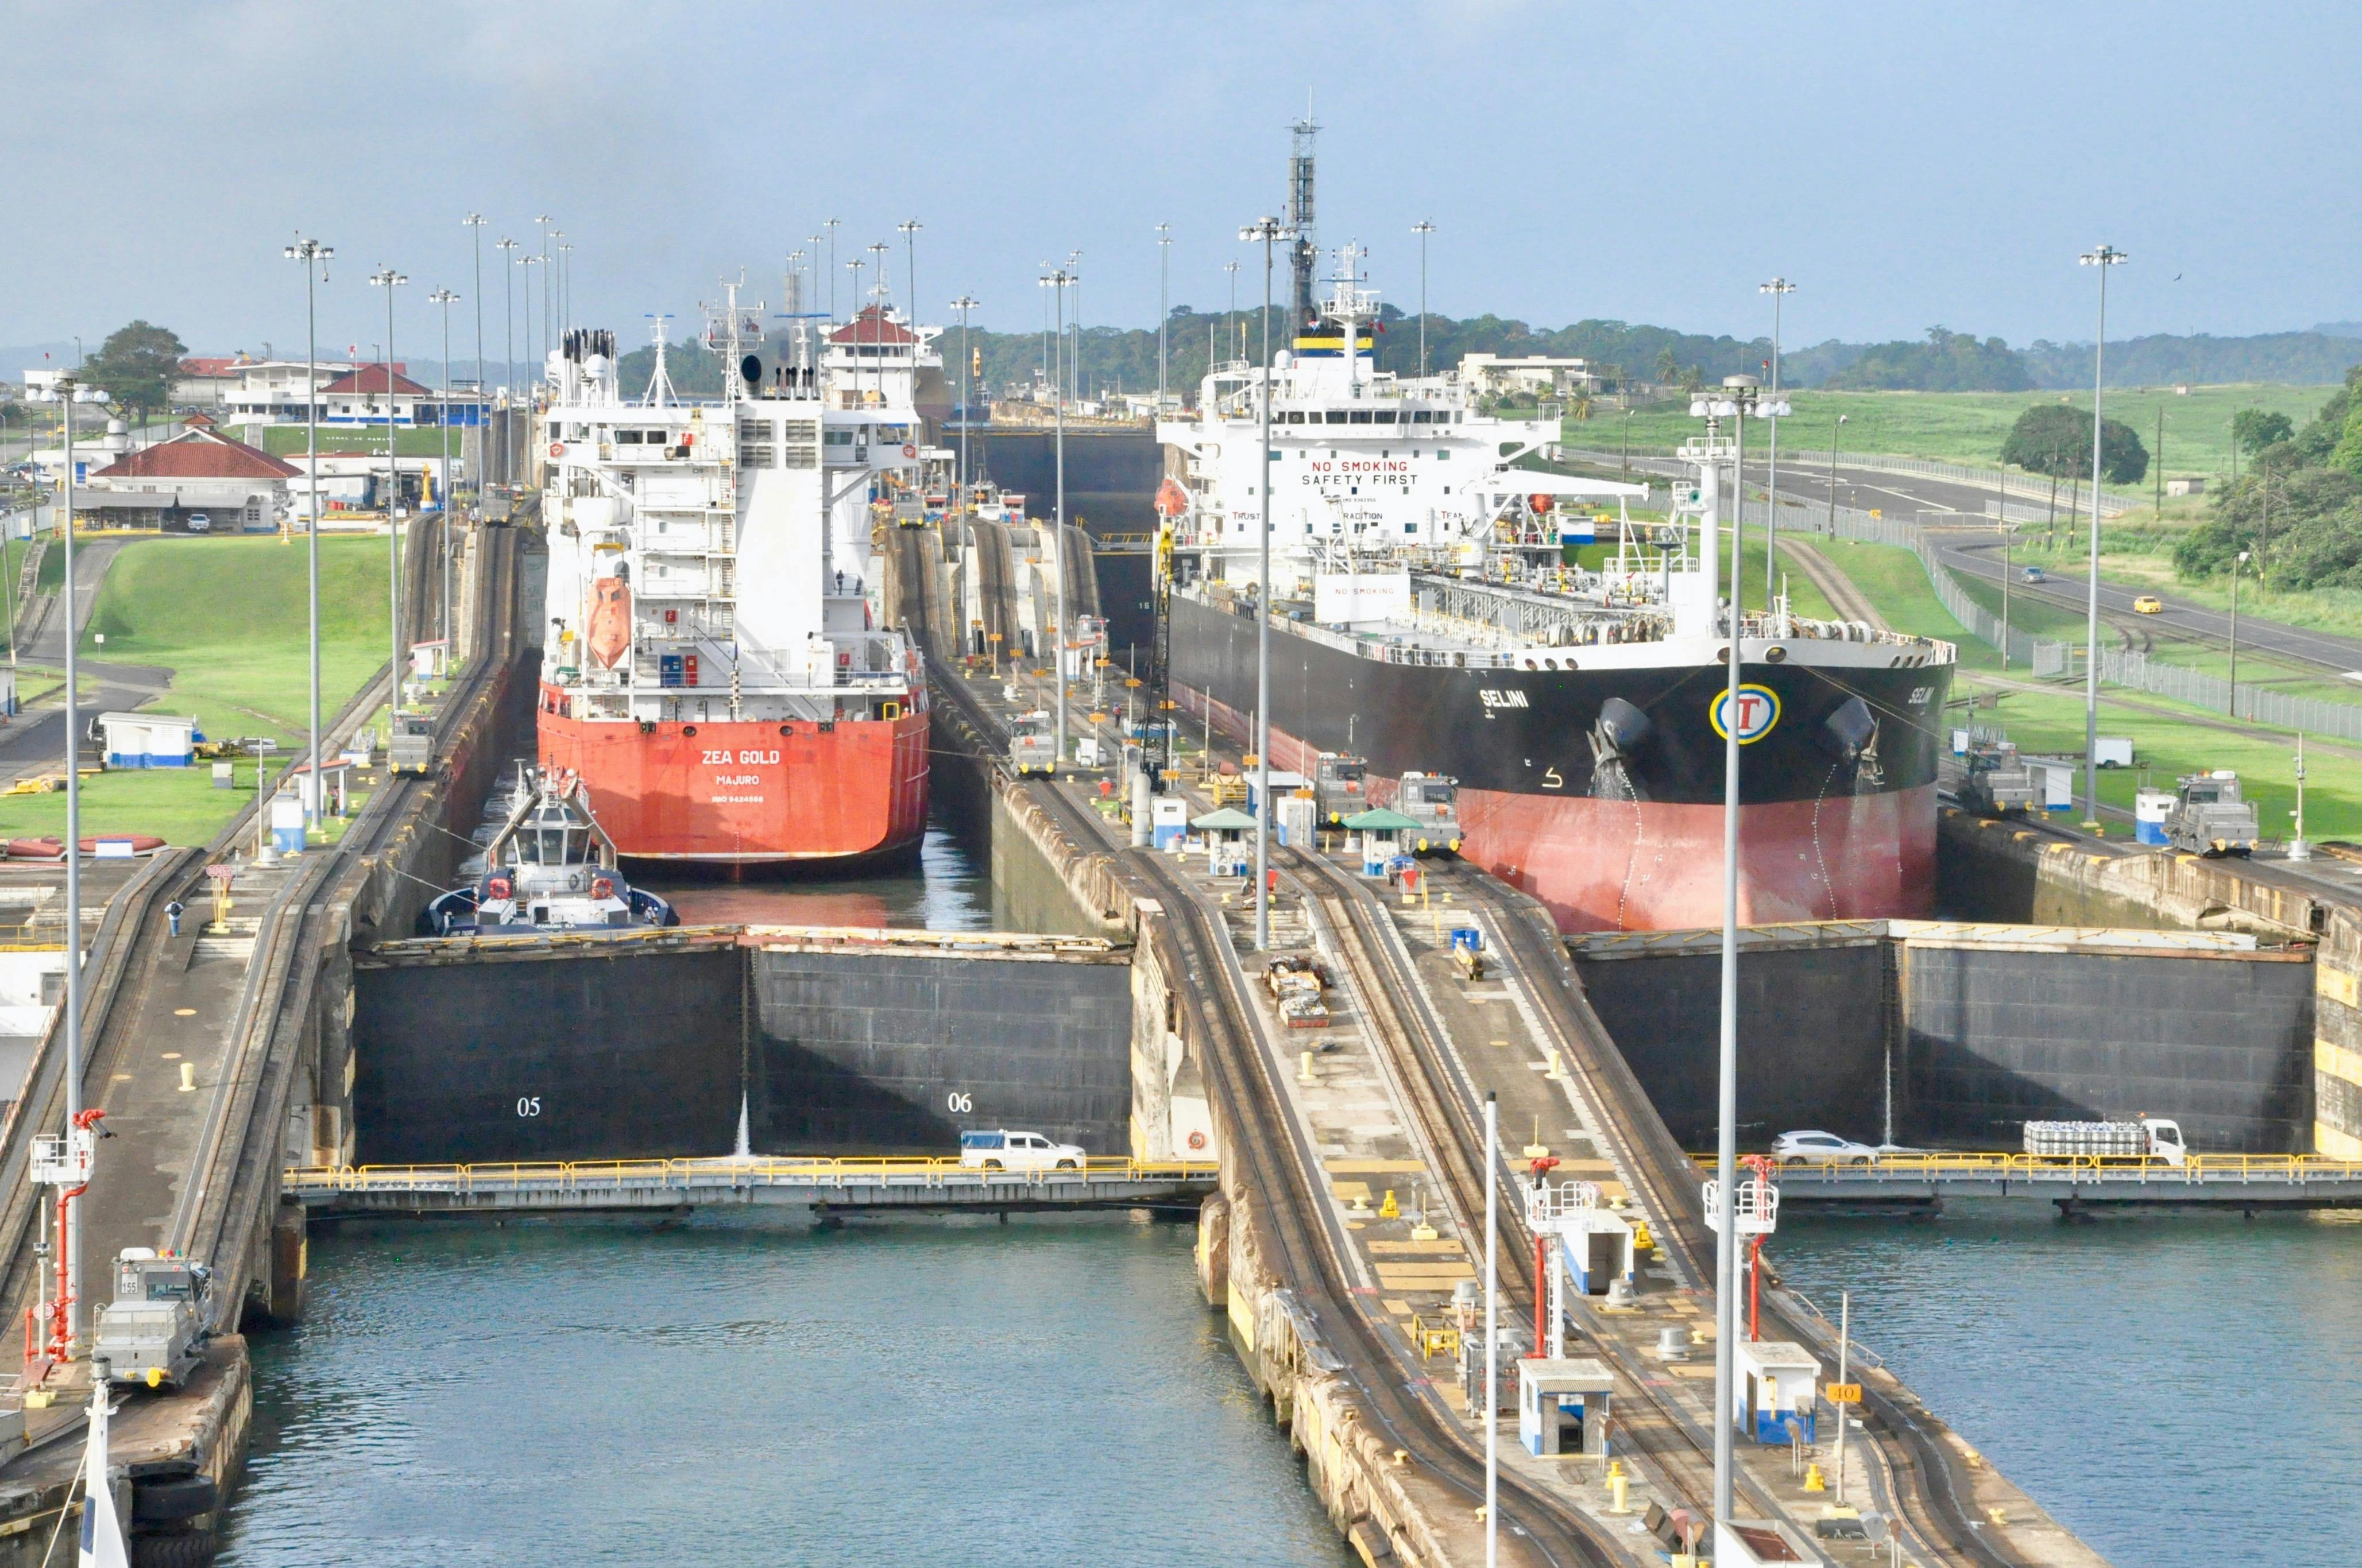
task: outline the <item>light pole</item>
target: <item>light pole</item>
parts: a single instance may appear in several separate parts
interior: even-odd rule
[[[513,379],[514,364],[513,268],[503,267],[505,319],[503,379],[504,384]],[[513,238],[504,237],[495,243],[495,248],[504,253],[504,259],[514,260],[506,254],[518,249],[520,242]]]
[[[1766,550],[1766,610],[1770,611],[1778,580],[1776,567],[1777,492],[1777,419],[1771,425],[1768,464]],[[1773,406],[1779,404],[1782,305],[1785,295],[1794,292],[1796,286],[1781,276],[1759,286],[1759,292],[1772,296],[1774,310],[1770,397]]]
[[[2013,531],[2006,516],[2006,503],[2004,500],[2003,513],[1998,525],[2004,548],[2004,569],[2002,580],[2001,656],[2003,668],[2005,672],[2009,667],[2010,580],[2013,568],[2012,558]]]
[[[1269,646],[1272,590],[1270,559],[1273,511],[1270,479],[1273,381],[1270,317],[1275,246],[1296,236],[1275,217],[1267,215],[1239,230],[1242,242],[1260,242],[1264,248],[1264,363],[1260,399],[1259,565],[1257,589],[1257,694],[1254,739],[1257,770],[1255,908],[1256,915],[1255,945],[1259,952],[1269,948],[1269,823],[1271,805],[1268,746],[1270,695]]]
[[[392,659],[390,725],[399,723],[403,688],[401,610],[400,541],[400,500],[392,364],[394,356],[393,316],[395,290],[410,281],[389,265],[382,265],[380,271],[370,276],[370,284],[385,289],[388,315],[385,360],[382,367],[385,379],[389,490],[386,507],[389,538],[390,644]]]
[[[913,393],[915,398],[916,372],[916,315],[918,295],[915,283],[915,235],[923,226],[919,220],[912,218],[898,226],[898,231],[905,237],[909,305],[913,339]]]
[[[75,619],[76,584],[73,543],[74,469],[72,408],[76,403],[105,403],[105,392],[69,373],[32,396],[35,400],[60,403],[62,427],[64,509],[62,525],[64,620],[64,767],[66,784],[66,822],[64,838],[67,967],[64,1007],[66,1126],[71,1129],[83,1108],[83,1044],[81,1017],[83,954],[79,833],[79,752],[82,737],[76,694],[78,630]],[[70,1199],[66,1256],[69,1339],[79,1337],[83,1232],[82,1203]]]
[[[829,311],[832,326],[836,321],[836,266],[835,232],[843,220],[831,216],[823,221],[827,246],[827,272],[830,283]]]
[[[536,384],[543,374],[542,369],[546,348],[546,335],[541,341],[541,348],[536,350],[535,327],[535,305],[534,294],[534,268],[542,266],[545,259],[528,249],[517,259],[517,267],[526,270],[526,283],[528,314],[526,337],[527,362],[535,367],[534,375],[526,379],[527,389]]]
[[[961,351],[960,436],[954,510],[955,513],[964,509],[966,499],[966,480],[968,459],[968,431],[972,419],[970,367],[971,363],[968,341],[969,312],[980,303],[965,293],[950,304],[960,313],[961,331]]]
[[[1841,428],[1850,416],[1841,414],[1833,421],[1829,479],[1828,514],[1828,535],[1833,539],[1836,532],[1835,527],[1837,502],[1837,478],[1838,458]]]
[[[2236,553],[2234,564],[2229,646],[2229,681],[2230,685],[2228,712],[2234,718],[2237,718],[2236,686],[2237,627],[2238,622],[2240,570],[2250,558],[2250,551],[2241,550]]]
[[[320,819],[323,798],[323,756],[319,604],[317,399],[315,282],[326,282],[334,248],[300,237],[283,251],[287,259],[303,260],[306,273],[307,337],[307,463],[310,501],[306,529],[309,624],[309,657],[310,780],[305,805],[307,827]]]
[[[462,220],[463,226],[470,228],[474,274],[477,372],[476,382],[476,403],[480,411],[486,403],[486,373],[483,334],[483,305],[484,296],[481,270],[481,229],[489,224],[489,219],[480,214],[470,213]],[[477,497],[480,504],[482,475],[475,474]],[[480,437],[486,433],[480,427],[480,413],[479,416]]]
[[[1412,232],[1419,238],[1419,254],[1420,298],[1418,331],[1418,373],[1423,378],[1428,372],[1427,326],[1428,237],[1436,230],[1431,220],[1423,220],[1414,226]]]
[[[1486,1568],[1493,1568],[1497,1562],[1497,1510],[1498,1445],[1497,1393],[1497,1233],[1498,1136],[1496,1091],[1487,1090],[1484,1110],[1485,1135],[1485,1395],[1483,1403],[1485,1432],[1485,1546]]]
[[[548,273],[546,270],[541,275],[542,293],[540,313],[541,344],[545,356],[553,340],[549,306]],[[541,231],[539,259],[546,268],[550,259],[550,225],[552,220],[549,215],[538,215],[535,221]]]
[[[2126,253],[2104,244],[2079,257],[2079,264],[2096,266],[2099,278],[2098,336],[2095,345],[2094,416],[2089,558],[2087,636],[2085,791],[2087,807],[2086,831],[2101,832],[2096,760],[2099,604],[2100,494],[2102,459],[2103,365],[2105,332],[2105,285],[2109,269],[2128,259]]]
[[[1160,254],[1160,314],[1159,317],[1157,407],[1159,418],[1164,411],[1168,382],[1167,367],[1169,305],[1169,265],[1170,223],[1160,223],[1156,226]]]
[[[1224,270],[1229,275],[1230,301],[1229,311],[1225,323],[1225,347],[1227,350],[1231,334],[1239,330],[1238,311],[1236,301],[1236,281],[1242,264],[1234,259],[1225,264]],[[1237,357],[1243,358],[1242,352]]]
[[[850,351],[854,357],[853,380],[855,394],[857,400],[861,395],[860,378],[861,336],[858,324],[858,301],[860,297],[860,274],[866,262],[857,256],[844,261],[844,267],[852,275],[852,293],[856,306],[851,334]]]
[[[1727,597],[1727,683],[1716,725],[1725,738],[1724,891],[1718,1057],[1718,1114],[1716,1203],[1706,1219],[1716,1235],[1714,1519],[1726,1522],[1731,1515],[1735,1466],[1731,1419],[1737,1315],[1738,1239],[1735,1232],[1737,1084],[1738,948],[1740,748],[1748,740],[1749,705],[1742,685],[1741,515],[1734,510]],[[1719,394],[1693,401],[1691,413],[1706,417],[1709,453],[1719,419],[1734,421],[1734,491],[1743,471],[1744,425],[1760,403],[1760,389],[1753,376],[1727,377]],[[1705,525],[1709,535],[1719,515],[1717,487],[1709,486]],[[1711,559],[1711,539],[1702,553]],[[1706,472],[1716,471],[1710,454]]]
[[[561,235],[556,236],[559,238],[557,268],[558,286],[558,313],[557,332],[560,342],[572,318],[570,294],[570,253],[574,247]]]
[[[1054,538],[1056,569],[1054,580],[1054,608],[1050,654],[1055,700],[1054,744],[1061,768],[1066,760],[1066,698],[1064,659],[1067,607],[1067,543],[1065,537],[1064,450],[1065,302],[1066,290],[1074,285],[1076,278],[1064,269],[1055,269],[1040,281],[1054,293],[1061,362],[1056,370],[1062,386],[1055,413]]]
[[[450,484],[449,403],[450,379],[449,345],[449,306],[461,297],[447,288],[439,288],[427,297],[443,308],[443,382],[439,426],[442,437],[440,486],[442,502],[439,532],[442,547],[442,601],[439,624],[446,646],[446,669],[453,648],[451,622],[451,574],[453,511]]]

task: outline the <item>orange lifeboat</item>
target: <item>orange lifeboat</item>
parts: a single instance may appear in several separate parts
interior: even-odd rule
[[[1161,484],[1156,493],[1153,504],[1158,513],[1167,519],[1178,517],[1187,511],[1190,503],[1187,491],[1169,476]]]

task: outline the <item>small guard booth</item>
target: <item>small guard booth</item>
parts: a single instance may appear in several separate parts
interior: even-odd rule
[[[1734,1417],[1741,1433],[1760,1443],[1786,1445],[1793,1441],[1814,1442],[1820,1364],[1811,1353],[1792,1342],[1741,1342],[1735,1345],[1737,1376],[1733,1386]]]
[[[1537,1456],[1581,1456],[1606,1458],[1614,1378],[1602,1362],[1589,1358],[1526,1357],[1518,1362],[1520,1439],[1529,1452]]]
[[[1178,796],[1158,796],[1151,800],[1152,845],[1155,849],[1167,852],[1179,849],[1186,839],[1188,828],[1187,802]]]
[[[1389,864],[1403,852],[1400,836],[1407,832],[1416,832],[1420,825],[1415,819],[1389,808],[1376,807],[1346,818],[1341,824],[1346,832],[1359,835],[1363,875],[1374,878],[1385,877]]]
[[[105,765],[111,768],[189,767],[193,761],[193,745],[199,738],[196,718],[118,712],[100,714]]]
[[[1205,835],[1210,872],[1215,875],[1238,874],[1250,857],[1244,853],[1243,835],[1255,831],[1256,820],[1235,807],[1224,806],[1191,821],[1190,827]]]
[[[1596,1207],[1572,1211],[1562,1218],[1558,1236],[1563,1270],[1576,1295],[1605,1297],[1617,1278],[1633,1284],[1636,1261],[1635,1236],[1630,1223],[1620,1214]]]

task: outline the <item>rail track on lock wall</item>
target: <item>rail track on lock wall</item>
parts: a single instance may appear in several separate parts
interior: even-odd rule
[[[1399,1353],[1353,1300],[1355,1276],[1346,1262],[1351,1247],[1332,1206],[1318,1154],[1293,1117],[1250,1012],[1246,979],[1226,938],[1198,896],[1160,856],[1109,846],[1102,825],[1050,783],[1035,780],[1021,786],[1076,846],[1107,846],[1135,895],[1154,900],[1170,918],[1156,928],[1171,944],[1160,956],[1174,983],[1190,1035],[1206,1048],[1209,1079],[1232,1138],[1229,1153],[1269,1242],[1269,1265],[1289,1288],[1378,1433],[1473,1508],[1482,1506],[1485,1482],[1482,1446],[1405,1373],[1417,1366],[1407,1345]],[[1505,1470],[1497,1477],[1505,1540],[1522,1540],[1546,1563],[1606,1568],[1629,1561],[1625,1552],[1561,1502]],[[1001,739],[999,727],[957,674],[948,672],[934,684],[939,700],[950,702],[988,742]]]
[[[1715,1240],[1704,1224],[1701,1182],[1696,1167],[1650,1107],[1644,1089],[1587,1001],[1551,912],[1531,896],[1464,862],[1439,857],[1422,864],[1462,904],[1485,911],[1519,968],[1563,1065],[1589,1087],[1591,1104],[1606,1123],[1600,1132],[1617,1144],[1641,1210],[1650,1217],[1679,1275],[1712,1289]],[[1882,1460],[1881,1483],[1924,1553],[1938,1561],[1986,1568],[2021,1568],[2026,1560],[1989,1537],[1956,1451],[1912,1408],[1872,1384],[1865,1384],[1862,1413],[1877,1423],[1889,1441],[1864,1444]],[[1806,1344],[1829,1362],[1837,1353],[1836,1327],[1789,1304],[1790,1297],[1775,1288],[1762,1304],[1767,1336]],[[1704,1467],[1706,1497],[1711,1498],[1712,1436],[1680,1421]]]

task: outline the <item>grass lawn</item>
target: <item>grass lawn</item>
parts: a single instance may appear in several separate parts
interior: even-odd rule
[[[121,552],[103,586],[80,646],[87,657],[100,653],[93,635],[105,635],[104,656],[110,660],[170,667],[176,674],[158,710],[195,714],[208,737],[268,736],[290,744],[308,728],[305,551],[266,538],[143,540]],[[373,539],[323,538],[320,542],[324,719],[384,660],[387,646],[385,552]]]
[[[317,436],[321,453],[384,452],[386,431],[381,427],[370,428],[322,425]],[[275,456],[294,457],[307,450],[308,428],[302,425],[263,426],[261,447]],[[402,428],[397,431],[399,455],[406,457],[439,457],[445,449],[442,428]],[[460,429],[452,427],[448,444],[455,465],[459,459],[463,437]]]
[[[1954,698],[1994,699],[1975,712],[1978,723],[1997,726],[2027,753],[2081,753],[2083,746],[2083,709],[2080,687],[2047,683],[2038,690],[2022,670],[2002,677],[1997,652],[1968,634],[1941,606],[1915,554],[1899,547],[1824,541],[1825,553],[1899,630],[1955,641],[1961,655]],[[2197,709],[2103,684],[2099,709],[2102,734],[2132,737],[2138,768],[2103,772],[2102,800],[2129,812],[2143,767],[2158,786],[2169,788],[2178,775],[2224,767],[2238,770],[2267,836],[2285,837],[2292,825],[2294,736],[2270,729],[2246,728],[2237,732],[2213,727]],[[2362,753],[2324,744],[2310,748],[2306,829],[2310,837],[2362,836]]]
[[[1785,393],[1794,413],[1782,423],[1782,454],[1802,463],[1827,464],[1833,420],[1847,416],[1838,452],[1903,455],[1997,466],[2003,439],[2018,414],[2032,403],[2067,399],[2088,410],[2090,392],[1995,393],[1879,392],[1803,390]],[[2281,412],[2301,425],[2318,408],[2333,389],[2269,383],[2192,387],[2188,396],[2176,396],[2171,388],[2108,390],[2104,413],[2133,426],[2155,459],[2158,414],[2164,414],[2163,469],[2169,475],[2227,475],[2230,464],[2228,428],[2232,414],[2249,406]],[[1562,438],[1568,443],[1613,452],[1628,436],[1633,451],[1661,456],[1703,429],[1703,422],[1689,415],[1686,397],[1624,413],[1602,399],[1588,421],[1567,420]],[[1760,428],[1749,431],[1749,452],[1759,451]]]

